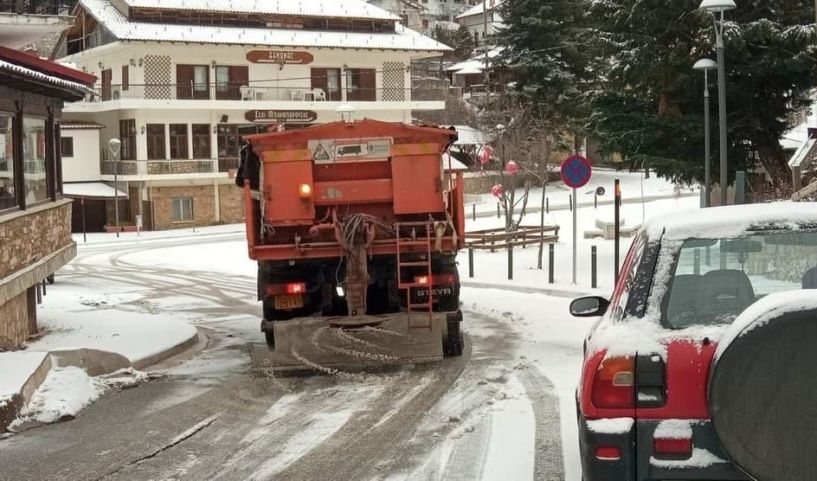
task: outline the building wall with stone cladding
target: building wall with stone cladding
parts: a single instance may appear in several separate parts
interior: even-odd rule
[[[173,186],[151,187],[149,196],[153,203],[153,211],[154,229],[159,230],[197,226],[203,226],[215,224],[215,201],[214,188],[211,184],[206,186]],[[177,198],[193,198],[193,220],[183,221],[173,219],[173,201]]]
[[[62,201],[42,206],[34,206],[27,211],[8,214],[0,218],[0,288],[9,289],[3,280],[19,271],[35,264],[59,250],[71,245],[73,241],[70,234],[71,218],[71,203]],[[7,343],[12,344],[3,348],[19,347],[29,335],[37,331],[36,312],[30,312],[26,291],[19,292],[8,299],[8,290],[3,296],[8,300],[0,306],[0,345]]]
[[[220,207],[221,223],[227,224],[236,223],[240,223],[244,221],[243,193],[242,189],[234,185],[218,185],[219,193]]]

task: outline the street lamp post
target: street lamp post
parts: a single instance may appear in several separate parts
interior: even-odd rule
[[[115,218],[116,236],[119,237],[119,217],[118,174],[118,159],[121,147],[121,141],[116,138],[111,138],[108,143],[108,147],[114,158],[114,186],[115,196],[114,194],[115,202]]]
[[[704,108],[705,130],[705,168],[704,193],[704,203],[703,207],[710,207],[711,199],[711,162],[710,117],[710,103],[708,83],[708,71],[715,69],[719,65],[714,61],[707,58],[699,59],[694,65],[692,69],[704,71]]]
[[[712,15],[716,36],[716,42],[718,77],[719,108],[720,174],[721,201],[719,205],[726,205],[728,181],[727,174],[727,130],[726,107],[726,88],[725,59],[723,35],[724,25],[724,12],[737,8],[734,0],[703,0],[699,8],[709,11]]]

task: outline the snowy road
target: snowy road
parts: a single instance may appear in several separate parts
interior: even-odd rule
[[[58,274],[58,282],[51,289],[87,287],[89,293],[80,301],[110,309],[112,317],[122,310],[176,318],[196,324],[210,338],[207,347],[182,362],[160,367],[164,376],[135,388],[109,394],[73,421],[27,431],[0,441],[0,478],[12,480],[128,480],[132,479],[315,480],[577,480],[574,419],[570,397],[579,369],[581,342],[588,323],[566,318],[567,299],[484,289],[463,289],[464,330],[469,334],[464,356],[434,365],[402,368],[344,378],[326,376],[271,378],[249,371],[248,343],[261,341],[253,264],[247,258],[242,236],[219,233],[181,239],[156,239],[81,246],[78,258]]]

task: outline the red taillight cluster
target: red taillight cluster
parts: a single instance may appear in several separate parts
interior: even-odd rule
[[[272,284],[268,285],[266,289],[267,295],[273,296],[276,295],[291,295],[306,294],[306,283],[298,282],[299,283],[276,284]]]
[[[687,438],[681,439],[655,438],[654,441],[654,451],[656,455],[677,456],[687,458],[691,456],[693,446],[692,439]]]
[[[593,380],[592,402],[596,408],[635,408],[635,359],[631,357],[613,357],[605,359],[600,363]]]
[[[456,280],[456,276],[453,274],[442,274],[438,275],[432,275],[431,280],[432,285],[437,286],[446,286],[453,285]],[[429,277],[426,275],[421,276],[414,276],[414,282],[420,284],[428,285],[429,281]]]

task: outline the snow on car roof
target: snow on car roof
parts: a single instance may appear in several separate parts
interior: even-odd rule
[[[155,8],[179,10],[214,11],[236,13],[255,13],[319,17],[393,20],[399,21],[400,17],[380,8],[360,0],[202,0],[124,0],[130,7],[141,8]]]
[[[773,319],[783,314],[797,312],[806,310],[817,309],[817,291],[810,289],[803,289],[773,293],[763,297],[745,309],[725,331],[715,354],[716,362],[734,340],[759,327],[766,325]]]
[[[278,28],[226,27],[198,25],[166,24],[131,21],[112,5],[109,0],[81,0],[80,3],[96,20],[103,24],[118,40],[204,43],[293,47],[311,47],[397,50],[424,52],[442,52],[452,50],[433,39],[397,24],[394,32],[377,33],[334,31],[324,31]]]
[[[644,228],[650,238],[657,239],[663,233],[663,239],[681,240],[693,238],[710,239],[737,237],[754,228],[771,227],[778,226],[782,228],[796,228],[803,225],[817,225],[817,204],[808,202],[779,202],[766,204],[739,205],[688,211],[658,217],[647,222]]]

